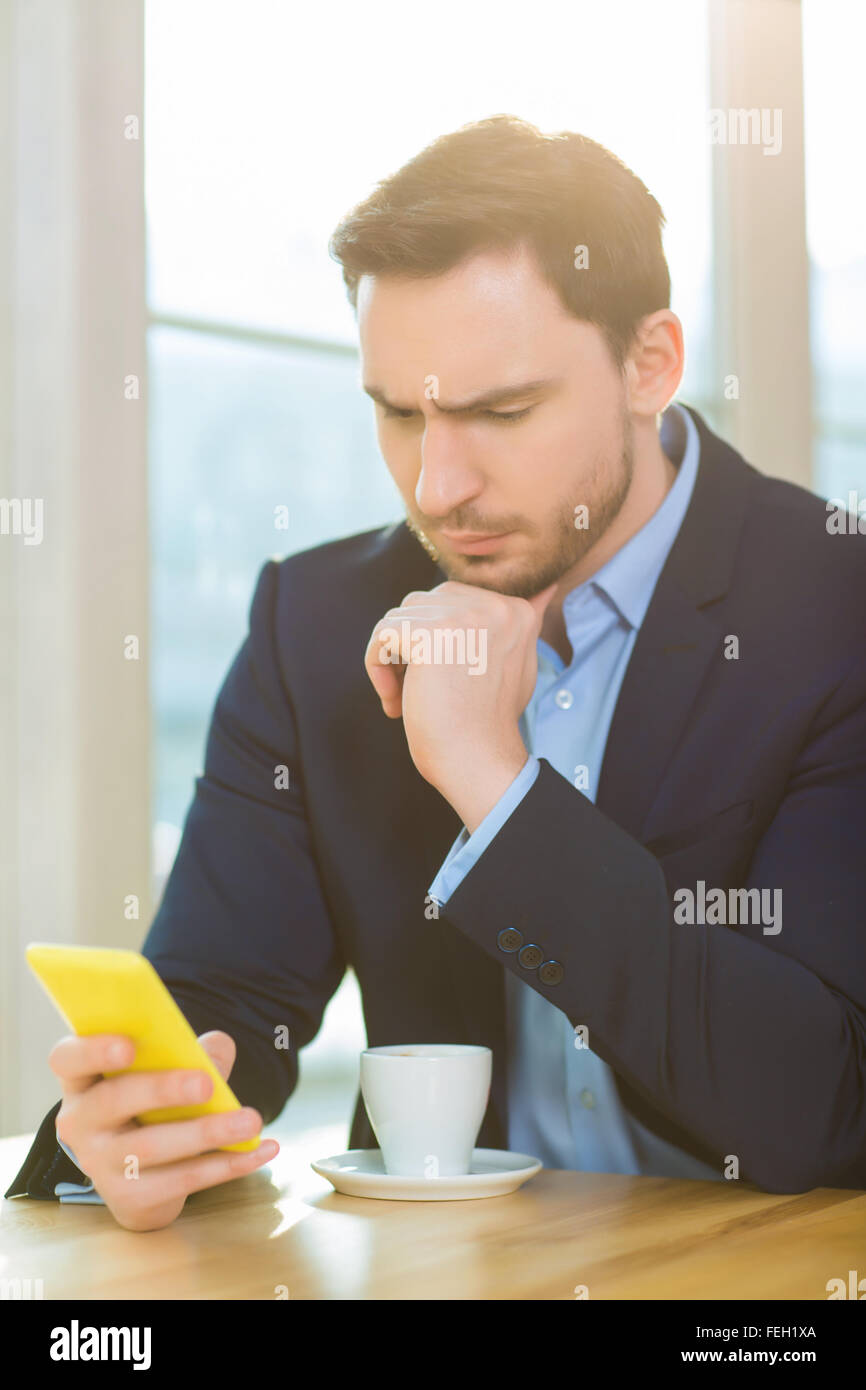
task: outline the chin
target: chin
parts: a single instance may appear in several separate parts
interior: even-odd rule
[[[530,597],[546,586],[535,583],[532,576],[521,572],[502,560],[497,560],[492,557],[480,557],[473,564],[454,566],[448,577],[456,581],[495,591],[512,597]]]

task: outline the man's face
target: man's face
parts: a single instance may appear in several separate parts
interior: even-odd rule
[[[434,279],[364,276],[359,287],[358,312],[364,389],[375,398],[379,447],[405,503],[410,527],[432,547],[447,578],[528,598],[568,572],[598,540],[619,512],[632,480],[632,424],[626,408],[624,384],[600,329],[568,314],[526,250],[517,253],[483,252]]]

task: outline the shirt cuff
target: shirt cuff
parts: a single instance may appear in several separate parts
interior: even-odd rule
[[[539,759],[531,754],[523,767],[495,805],[471,835],[464,826],[451,848],[429,889],[429,895],[440,907],[444,905],[479,858],[534,783],[539,772]]]
[[[88,1180],[85,1185],[66,1182],[60,1182],[56,1184],[54,1189],[55,1195],[61,1203],[74,1204],[105,1204],[103,1200],[95,1190],[92,1181]],[[57,1144],[78,1168],[77,1160],[73,1152],[57,1137]]]

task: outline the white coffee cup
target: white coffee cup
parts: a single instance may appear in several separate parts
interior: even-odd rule
[[[381,1148],[387,1174],[434,1178],[470,1173],[473,1148],[487,1108],[492,1072],[492,1051],[484,1046],[449,1044],[409,1044],[368,1048],[361,1053],[360,1072],[361,1089],[370,1123]]]

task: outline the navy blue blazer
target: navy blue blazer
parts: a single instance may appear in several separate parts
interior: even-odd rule
[[[720,1168],[735,1154],[741,1177],[775,1193],[866,1184],[866,537],[828,534],[824,501],[752,468],[692,411],[701,438],[700,466],[691,504],[652,598],[620,691],[594,804],[542,759],[539,778],[435,920],[430,915],[427,890],[462,824],[451,807],[414,769],[400,721],[386,719],[363,666],[373,624],[409,590],[430,588],[446,578],[401,522],[263,565],[253,597],[247,636],[220,689],[177,859],[143,948],[198,1032],[220,1027],[234,1036],[239,1053],[230,1081],[239,1098],[273,1121],[297,1085],[299,1049],[311,1041],[348,964],[356,971],[370,1045],[446,1041],[485,1044],[493,1051],[493,1083],[478,1144],[507,1149],[505,971],[514,972],[589,1031],[590,1046],[614,1070],[624,1104],[656,1133]],[[766,935],[761,925],[684,925],[674,921],[674,893],[754,886],[782,892],[782,930]],[[53,1137],[53,1109],[17,1183],[38,1197],[66,1162]],[[514,928],[562,970],[523,969],[504,929]],[[349,1146],[376,1146],[359,1095]],[[290,1050],[273,1044],[281,1024],[290,1028]],[[289,789],[274,787],[279,765],[289,768]]]

